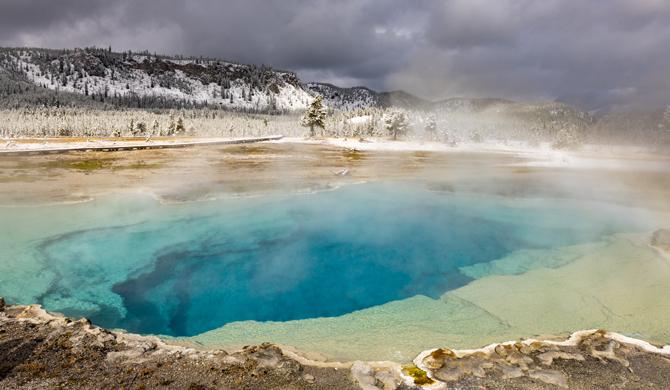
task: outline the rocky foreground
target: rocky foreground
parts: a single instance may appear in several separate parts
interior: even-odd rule
[[[232,354],[220,350],[206,351],[168,344],[158,338],[109,331],[92,325],[87,319],[74,320],[44,311],[38,306],[8,306],[0,297],[0,389],[90,389],[94,388],[133,389],[171,388],[182,389],[409,389],[415,388],[502,389],[543,389],[560,388],[583,389],[623,388],[630,389],[670,389],[670,346],[661,349],[646,343],[603,331],[581,331],[564,341],[527,341],[494,345],[475,351],[458,351],[439,349],[424,352],[415,359],[415,364],[403,366],[395,363],[333,363],[311,362],[271,344],[248,347]]]

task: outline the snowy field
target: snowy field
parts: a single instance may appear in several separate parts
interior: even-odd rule
[[[18,152],[30,152],[34,153],[45,152],[57,152],[78,151],[97,150],[101,151],[114,150],[153,149],[173,147],[183,147],[228,144],[241,144],[281,139],[281,136],[276,136],[235,138],[173,138],[153,139],[147,138],[143,140],[133,139],[118,140],[104,139],[87,139],[82,141],[65,139],[37,140],[30,139],[17,141],[8,141],[0,146],[0,154],[15,154]]]

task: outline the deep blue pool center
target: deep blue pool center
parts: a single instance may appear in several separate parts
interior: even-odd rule
[[[365,184],[315,194],[232,199],[180,205],[155,205],[133,223],[117,225],[111,220],[106,227],[65,233],[37,243],[36,247],[46,264],[58,274],[41,302],[60,302],[64,314],[88,316],[99,325],[142,333],[188,336],[198,334],[237,321],[284,321],[340,315],[421,294],[436,299],[446,292],[469,283],[471,279],[459,271],[461,267],[493,261],[519,249],[553,247],[595,240],[607,234],[631,229],[631,222],[620,216],[594,210],[583,202],[545,199],[510,199],[501,197],[433,191],[421,186],[402,184]],[[117,301],[97,297],[100,286],[113,279],[109,287],[118,297]]]

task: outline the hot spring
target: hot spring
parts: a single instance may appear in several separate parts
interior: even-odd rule
[[[3,221],[0,260],[0,294],[17,303],[39,303],[49,310],[89,318],[97,325],[140,333],[192,338],[199,343],[228,346],[265,341],[280,342],[342,358],[412,358],[411,353],[447,341],[482,343],[493,337],[513,336],[525,330],[460,293],[473,288],[488,299],[505,293],[505,289],[489,291],[484,280],[530,274],[535,270],[556,270],[605,247],[617,233],[643,232],[654,227],[646,211],[614,204],[563,198],[517,198],[437,190],[423,184],[401,182],[352,185],[326,192],[230,198],[192,203],[163,204],[145,195],[111,195],[84,203],[0,209]],[[543,325],[542,313],[534,313],[536,332],[574,330],[569,327],[595,325],[593,318],[578,318],[563,328]],[[562,294],[547,296],[527,290],[549,308],[562,306]],[[381,346],[367,349],[365,339]],[[452,338],[439,337],[440,330]],[[581,298],[588,304],[588,292]]]

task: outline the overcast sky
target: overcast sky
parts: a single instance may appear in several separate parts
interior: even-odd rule
[[[580,97],[590,101],[632,102],[670,104],[670,0],[300,0],[0,0],[0,45],[51,47],[111,46],[116,50],[148,50],[159,53],[216,56],[245,63],[266,64],[298,72],[302,79],[332,82],[344,86],[363,85],[378,89],[403,89],[431,99],[454,96],[499,97],[514,99],[552,99],[564,96]]]

